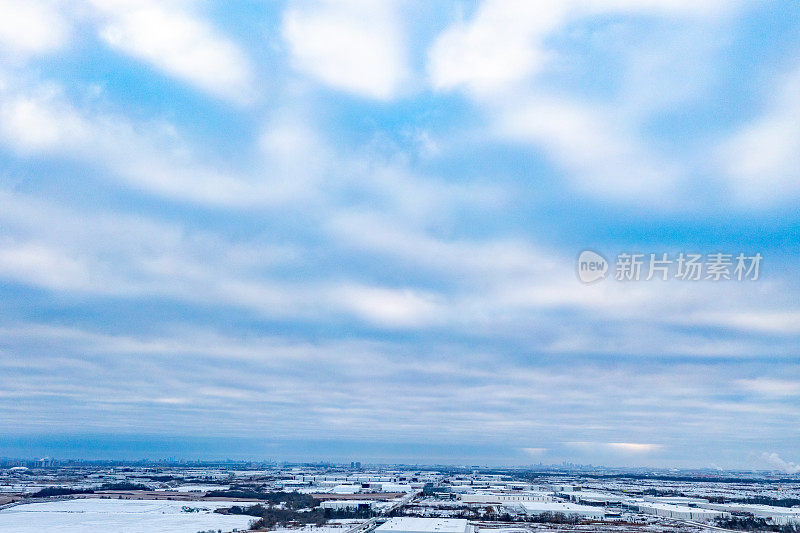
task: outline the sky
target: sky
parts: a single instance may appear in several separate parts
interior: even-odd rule
[[[625,466],[800,470],[800,166],[800,3],[634,0],[430,2],[308,1],[0,0],[0,456],[113,458],[166,457],[517,465],[570,462]],[[615,279],[620,254],[761,255],[758,279]],[[588,285],[579,280],[576,259],[586,249],[608,260],[608,276]]]

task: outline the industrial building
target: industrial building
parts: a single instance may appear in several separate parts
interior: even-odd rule
[[[762,518],[779,525],[794,524],[800,524],[800,507],[782,507],[754,504],[730,503],[721,504],[705,503],[703,507],[720,511],[746,513],[751,514],[757,518]]]
[[[639,512],[653,515],[687,520],[706,521],[710,521],[716,518],[730,516],[727,512],[673,504],[642,501],[633,504]]]
[[[375,529],[375,533],[472,533],[471,527],[466,519],[423,518],[398,517],[389,519]]]
[[[573,502],[588,505],[600,506],[609,505],[617,505],[621,504],[625,497],[604,492],[588,491],[570,491],[568,492],[557,492],[558,496],[569,500]]]
[[[605,511],[602,507],[588,506],[571,503],[549,502],[519,502],[516,507],[519,511],[529,515],[537,515],[545,513],[562,513],[566,515],[577,515],[585,518],[598,519],[603,519],[605,516]]]
[[[552,501],[552,497],[549,494],[540,492],[527,492],[523,493],[519,492],[509,493],[488,493],[484,493],[464,494],[460,495],[460,499],[465,503],[489,504],[496,503],[521,502],[543,502]]]
[[[340,510],[369,510],[375,507],[377,502],[373,500],[354,500],[348,499],[346,500],[328,500],[320,503],[319,507],[323,509]]]

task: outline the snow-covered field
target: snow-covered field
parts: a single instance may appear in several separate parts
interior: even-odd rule
[[[235,506],[236,502],[195,502],[150,500],[77,499],[71,500],[20,505],[0,511],[0,531],[20,533],[41,533],[45,531],[57,531],[61,533],[107,533],[112,531],[116,533],[195,533],[208,529],[230,531],[236,528],[246,530],[253,517],[243,516],[229,516],[213,513],[214,508]],[[183,507],[198,508],[200,512],[184,512]]]

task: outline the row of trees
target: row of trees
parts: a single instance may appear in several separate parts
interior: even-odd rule
[[[765,519],[752,516],[740,516],[734,515],[727,518],[722,517],[715,520],[715,525],[723,528],[735,530],[746,531],[774,532],[779,533],[800,533],[800,525],[796,524],[787,524],[781,525],[768,523]]]
[[[265,501],[272,505],[277,505],[282,504],[283,507],[294,510],[312,508],[316,506],[317,502],[311,495],[294,492],[272,492],[256,489],[249,487],[233,486],[229,489],[212,491],[206,494],[212,497],[227,497],[257,499]]]
[[[270,498],[263,498],[254,494],[260,494],[258,491],[233,489],[225,491],[217,491],[208,494],[215,496],[242,497],[267,499],[269,503],[217,509],[215,512],[222,514],[243,515],[257,517],[251,524],[251,530],[271,529],[278,526],[324,525],[330,519],[369,518],[374,516],[374,512],[369,508],[337,509],[323,509],[316,506],[316,500],[307,495],[291,492],[263,493]]]
[[[145,490],[150,490],[150,487],[145,485],[127,482],[121,482],[117,483],[106,483],[102,485],[97,489],[76,488],[64,487],[46,487],[30,495],[32,497],[37,498],[84,494],[92,494],[97,491],[110,490],[120,491]]]
[[[538,514],[523,514],[498,513],[493,506],[488,506],[482,510],[466,507],[447,515],[448,517],[466,519],[474,521],[520,522],[525,523],[579,524],[586,520],[578,514],[567,514],[559,512],[545,512]],[[404,511],[394,511],[389,516],[421,516],[417,513]]]

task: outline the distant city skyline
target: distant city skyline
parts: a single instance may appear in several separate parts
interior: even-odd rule
[[[0,455],[100,458],[177,457],[512,465],[571,462],[602,465],[800,471],[800,4],[669,0],[420,2],[314,1],[241,2],[0,0]],[[729,254],[731,279],[676,280],[678,262],[690,254],[718,267]],[[616,276],[616,260],[632,254],[672,261],[662,270]],[[735,269],[737,255],[758,262],[758,275]],[[580,277],[578,259],[584,251],[598,273]]]

